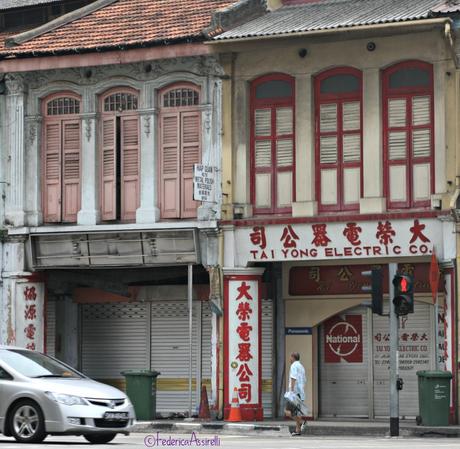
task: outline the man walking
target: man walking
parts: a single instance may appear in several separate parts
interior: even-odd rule
[[[290,435],[295,436],[300,436],[306,425],[306,420],[304,417],[307,412],[304,402],[305,398],[305,394],[304,390],[306,381],[305,370],[303,366],[300,362],[300,356],[298,352],[293,352],[290,356],[290,362],[291,364],[289,376],[289,390],[285,413],[287,417],[292,418],[296,423],[295,431]]]

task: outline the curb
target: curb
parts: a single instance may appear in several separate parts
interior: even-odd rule
[[[262,435],[284,437],[290,436],[291,429],[293,431],[294,424],[289,423],[278,425],[269,424],[265,425],[258,423],[254,424],[246,423],[206,422],[137,422],[131,432],[136,433],[145,433],[162,432],[189,434],[193,432],[198,432],[206,434],[239,435]],[[389,437],[389,430],[387,426],[377,426],[331,425],[318,425],[308,424],[304,436],[373,436],[382,438]],[[435,438],[460,438],[460,427],[400,426],[400,437]]]

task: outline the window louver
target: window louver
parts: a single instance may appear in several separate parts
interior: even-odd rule
[[[259,140],[255,142],[255,165],[257,168],[262,167],[271,167],[271,140]]]
[[[429,157],[431,154],[431,134],[429,129],[422,129],[418,130],[413,130],[413,139],[412,143],[413,147],[413,157]]]
[[[255,132],[256,136],[271,136],[271,109],[260,109],[255,111]]]
[[[320,163],[337,163],[337,136],[329,136],[327,137],[320,137]]]
[[[347,131],[356,130],[360,129],[360,102],[349,102],[343,104],[343,130]]]
[[[402,127],[406,126],[406,99],[390,99],[388,103],[389,125],[391,127]]]
[[[293,130],[293,113],[292,108],[278,108],[276,111],[276,132],[278,136],[283,135],[292,134]]]
[[[322,104],[320,107],[320,132],[333,132],[337,131],[337,104]]]
[[[412,117],[413,125],[425,125],[430,123],[430,97],[426,96],[421,97],[414,97],[412,101]]]
[[[280,167],[285,167],[293,165],[293,143],[291,139],[283,139],[277,141],[276,145],[276,149],[277,165]]]
[[[343,162],[359,162],[360,160],[360,134],[347,134],[343,136]]]
[[[403,159],[407,158],[406,157],[406,149],[407,145],[406,138],[406,132],[405,131],[401,132],[389,132],[389,143],[388,141],[389,148],[389,160]]]

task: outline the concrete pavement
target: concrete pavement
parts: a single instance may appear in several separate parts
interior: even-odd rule
[[[144,433],[160,431],[174,433],[187,433],[196,432],[208,434],[227,435],[266,435],[272,437],[284,437],[289,436],[294,427],[294,422],[286,420],[274,420],[258,422],[252,422],[232,423],[221,421],[179,420],[164,420],[138,422],[134,431]],[[389,421],[381,421],[350,420],[346,421],[331,420],[308,421],[305,435],[312,436],[362,436],[385,437],[389,435]],[[441,437],[460,438],[460,426],[434,427],[418,426],[412,421],[400,421],[400,437]]]

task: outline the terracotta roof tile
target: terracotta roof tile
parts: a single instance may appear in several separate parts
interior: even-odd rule
[[[201,37],[203,28],[209,25],[213,12],[233,4],[236,0],[119,0],[114,3],[65,25],[11,48],[4,48],[4,37],[0,33],[0,57],[16,56],[34,53],[34,55],[60,52],[67,53],[124,47],[136,47],[166,41]]]

